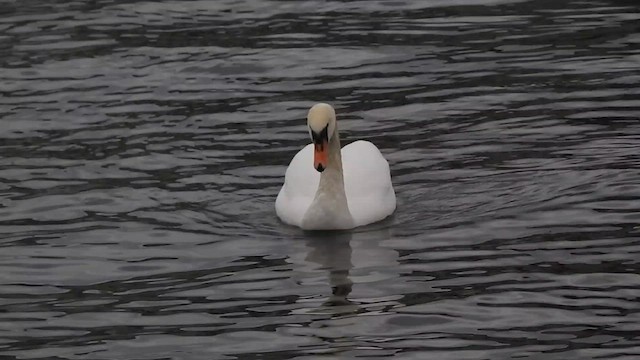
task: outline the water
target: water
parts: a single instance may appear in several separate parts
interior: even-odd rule
[[[9,359],[307,359],[396,357],[406,359],[638,359],[640,355],[640,14],[636,1],[506,1],[494,0],[426,1],[99,1],[4,1],[0,6],[0,354]],[[337,107],[344,144],[360,138],[375,142],[390,162],[399,208],[390,220],[341,235],[309,235],[280,223],[273,208],[286,166],[296,151],[309,141],[305,128],[306,109],[316,101],[328,101]]]

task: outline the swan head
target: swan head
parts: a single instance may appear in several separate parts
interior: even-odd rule
[[[329,140],[333,137],[336,127],[336,116],[334,108],[330,105],[325,103],[318,103],[311,107],[307,116],[307,120],[310,136],[314,144],[314,168],[320,172],[327,168],[329,147],[328,146]]]

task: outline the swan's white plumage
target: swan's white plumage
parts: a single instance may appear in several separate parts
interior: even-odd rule
[[[348,205],[356,226],[361,226],[382,220],[394,212],[396,205],[395,193],[392,185],[390,172],[388,163],[375,145],[370,142],[360,140],[345,146],[342,151],[343,168]]]
[[[341,149],[344,184],[349,210],[353,218],[354,227],[366,225],[383,219],[392,214],[396,206],[395,193],[392,184],[388,163],[375,145],[367,141],[356,141]],[[295,155],[286,171],[284,184],[278,195],[275,206],[277,214],[285,223],[301,227],[303,218],[313,201],[320,182],[320,173],[313,168],[314,150],[313,144],[308,144]]]

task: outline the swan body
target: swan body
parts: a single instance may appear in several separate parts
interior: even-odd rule
[[[379,221],[393,213],[396,207],[395,193],[392,185],[388,162],[372,142],[358,140],[341,149],[334,109],[330,105],[321,103],[313,106],[309,111],[308,124],[313,143],[306,146],[296,154],[286,170],[284,183],[278,195],[275,205],[277,214],[283,222],[308,230],[330,230],[349,229]]]

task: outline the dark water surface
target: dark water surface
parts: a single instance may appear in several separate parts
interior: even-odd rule
[[[9,359],[313,359],[397,357],[407,359],[639,359],[640,353],[640,6],[636,1],[461,0],[457,1],[29,1],[0,1],[0,354]],[[294,153],[309,141],[304,120],[308,107],[316,101],[329,101],[337,107],[345,144],[361,138],[375,142],[390,162],[399,205],[393,219],[338,236],[311,236],[278,222],[273,205],[287,165]]]

